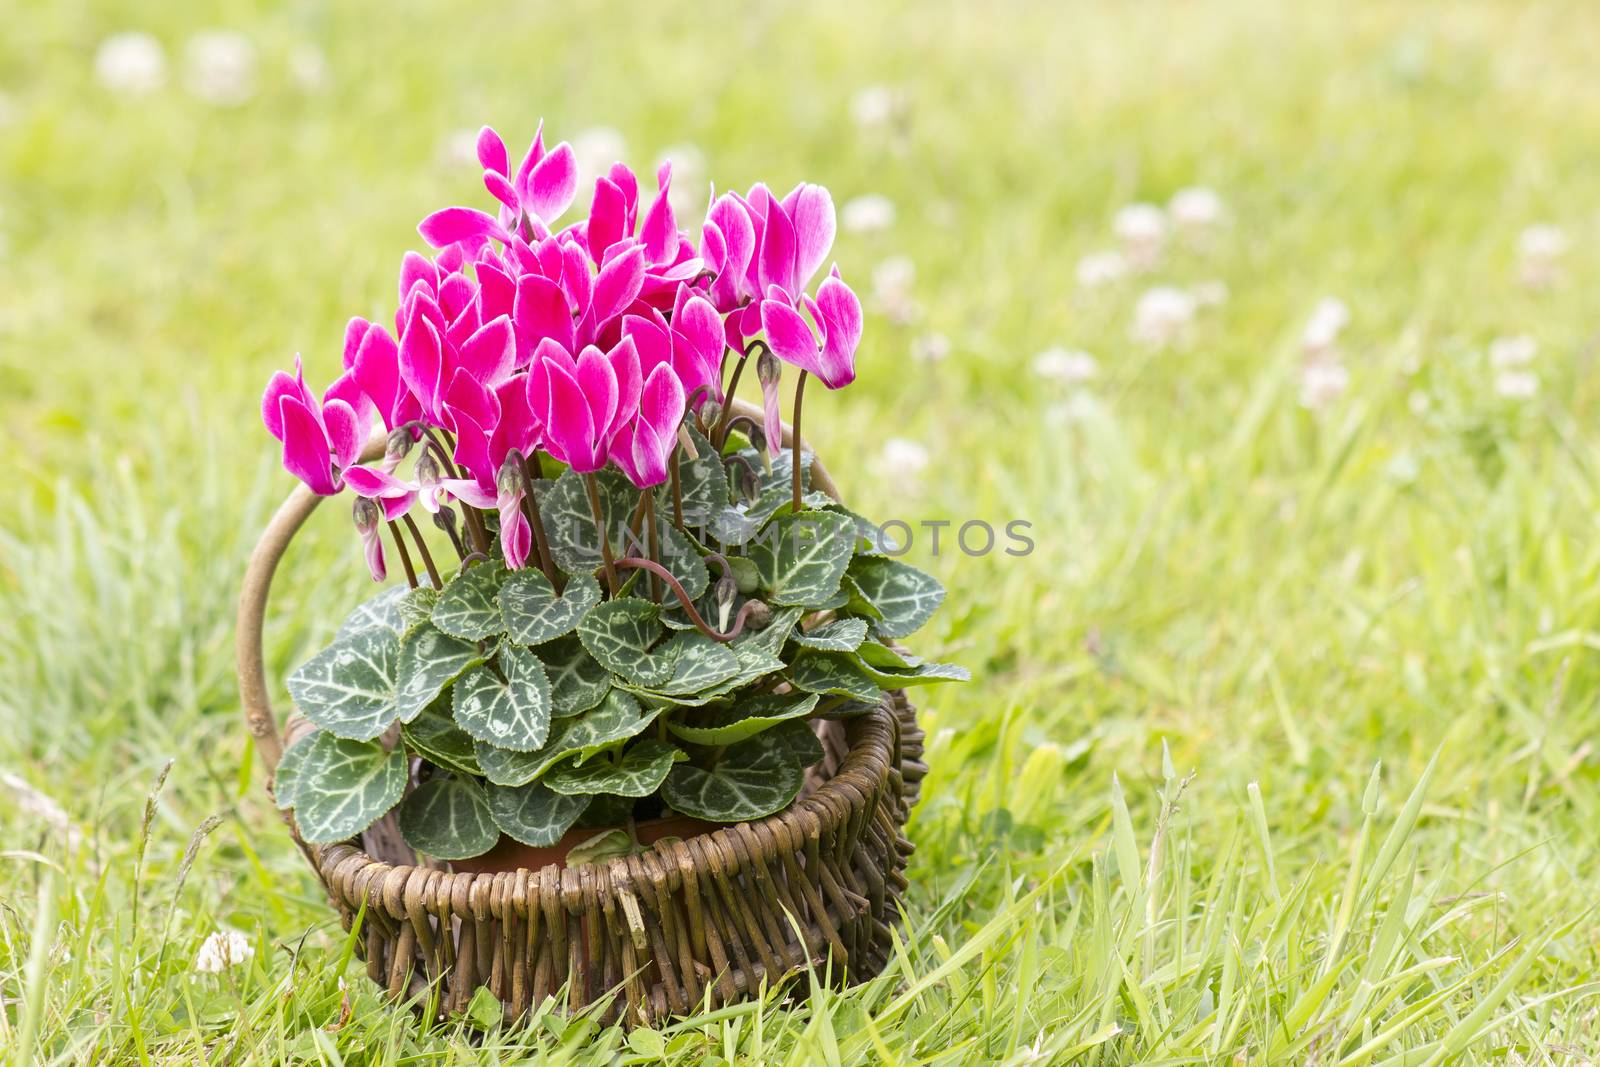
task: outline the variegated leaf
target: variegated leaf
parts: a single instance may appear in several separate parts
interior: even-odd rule
[[[589,612],[579,625],[578,635],[584,646],[603,667],[637,685],[648,687],[663,683],[671,676],[673,664],[669,656],[651,656],[651,647],[661,638],[663,627],[659,620],[660,605],[635,597],[621,597],[601,604]]]
[[[406,797],[400,808],[398,822],[401,833],[408,844],[419,852],[438,859],[449,860],[465,859],[484,854],[499,841],[500,831],[490,811],[488,798],[482,785],[469,778],[451,776],[429,780]]]
[[[410,751],[438,767],[473,775],[482,775],[482,770],[476,759],[473,738],[459,727],[447,714],[429,708],[401,728],[402,741]]]
[[[858,660],[858,667],[882,688],[891,689],[949,681],[969,681],[971,676],[966,668],[953,664],[930,662],[922,662],[913,668],[902,670],[881,670]]]
[[[807,512],[799,515],[787,515],[776,518],[750,548],[750,555],[759,569],[772,604],[808,607],[822,603],[837,594],[854,550],[854,526],[849,517],[830,512]]]
[[[662,798],[675,810],[694,817],[717,822],[749,821],[772,814],[788,806],[798,794],[804,782],[804,768],[783,745],[769,742],[770,731],[725,749],[712,768],[703,768],[692,763],[683,763],[673,767],[661,789]]]
[[[767,694],[738,701],[731,707],[711,709],[688,716],[679,716],[668,721],[668,730],[691,743],[709,746],[725,746],[737,743],[789,720],[804,718],[816,707],[820,698],[817,694]]]
[[[547,480],[537,483],[535,487],[551,553],[562,570],[570,574],[593,573],[602,563],[601,538],[595,523],[584,476],[568,469],[553,482]],[[622,549],[628,534],[628,522],[638,498],[637,492],[620,472],[606,468],[595,475],[607,537],[615,556],[626,554]]]
[[[654,739],[647,739],[637,743],[617,760],[598,757],[579,763],[564,763],[550,769],[540,781],[555,792],[570,795],[610,794],[639,798],[652,795],[658,790],[675,762],[686,758],[685,754],[674,745]]]
[[[395,631],[385,626],[374,626],[340,637],[290,675],[286,684],[290,695],[300,712],[315,725],[341,738],[363,741],[377,737],[395,721],[398,715],[395,692],[399,639]]]
[[[779,654],[804,613],[804,608],[791,607],[774,609],[769,625],[760,630],[748,630],[735,639],[733,643],[736,649],[743,647],[760,649],[772,654]]]
[[[859,647],[866,636],[867,626],[865,620],[851,617],[832,619],[808,631],[800,631],[795,634],[795,641],[803,647],[825,651],[852,651]]]
[[[877,701],[881,695],[879,685],[853,655],[848,653],[821,652],[807,649],[797,655],[792,665],[791,677],[796,687],[811,693],[844,695],[865,701]]]
[[[692,527],[702,526],[729,502],[727,477],[722,459],[701,434],[686,422],[685,427],[698,455],[691,460],[686,453],[680,452],[678,471],[680,500],[685,523]],[[673,501],[672,488],[670,482],[658,489],[657,514],[672,515]]]
[[[537,781],[518,786],[489,785],[487,789],[491,814],[500,830],[518,842],[531,847],[543,847],[556,844],[585,812],[591,802],[587,795],[570,796],[557,793]]]
[[[711,688],[730,679],[740,672],[740,661],[728,645],[713,640],[696,630],[675,633],[654,655],[668,657],[672,664],[672,675],[664,682],[651,688],[656,692],[667,695],[691,695]]]
[[[367,828],[400,801],[407,781],[407,763],[403,750],[386,751],[380,742],[345,740],[318,729],[285,750],[276,773],[279,805],[293,807],[297,830],[307,843],[324,844],[346,840]]]
[[[470,567],[445,584],[433,609],[431,617],[434,624],[445,633],[471,640],[481,640],[504,633],[504,624],[497,599],[498,589],[509,573],[500,563],[484,562]]]
[[[396,607],[402,635],[420,625],[431,620],[432,611],[438,600],[439,591],[429,586],[420,586],[407,590],[398,600]]]
[[[881,636],[895,638],[907,636],[927,622],[943,600],[945,593],[939,582],[930,575],[906,563],[885,557],[858,557],[850,567],[850,576],[866,600],[872,604],[883,617],[874,626]]]
[[[590,655],[576,636],[568,636],[541,646],[535,651],[544,664],[551,686],[552,718],[563,718],[585,712],[599,704],[613,683],[615,677]]]
[[[335,639],[346,637],[377,627],[393,630],[398,634],[404,630],[405,624],[400,611],[400,603],[411,590],[406,584],[388,588],[362,603],[349,614],[339,628]]]
[[[454,716],[457,723],[476,739],[506,750],[528,752],[538,750],[548,739],[551,716],[550,685],[542,664],[532,652],[519,646],[504,645],[497,656],[498,671],[487,665],[473,669],[455,684],[452,695]]]
[[[659,713],[657,709],[642,711],[638,702],[627,693],[612,688],[600,706],[582,715],[556,722],[550,738],[542,748],[533,752],[514,752],[480,741],[474,748],[486,777],[495,784],[515,786],[535,780],[556,764],[572,756],[586,758],[637,735],[647,728]]]
[[[504,626],[510,638],[520,644],[533,645],[553,640],[573,632],[584,615],[602,600],[601,587],[590,574],[581,572],[569,579],[561,594],[557,595],[548,578],[540,571],[528,567],[511,575],[500,588],[499,599]]]
[[[899,670],[914,668],[923,662],[922,658],[903,650],[893,648],[880,642],[870,640],[862,643],[856,651],[858,655],[867,666],[880,669]]]
[[[400,641],[396,678],[396,701],[398,717],[402,723],[413,720],[466,670],[481,663],[484,657],[475,643],[443,633],[429,621],[407,633]]]

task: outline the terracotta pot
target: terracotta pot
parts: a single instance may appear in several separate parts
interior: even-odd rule
[[[575,847],[608,830],[602,827],[570,829],[555,845],[537,847],[525,845],[503,834],[497,846],[480,856],[452,862],[453,871],[472,874],[510,872],[525,868],[533,872],[550,865],[565,866],[568,854]],[[679,814],[636,823],[635,834],[641,845],[649,846],[662,839],[674,837],[685,839],[718,829],[720,825]]]

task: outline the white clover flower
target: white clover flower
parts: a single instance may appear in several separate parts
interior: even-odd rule
[[[1522,283],[1531,288],[1545,288],[1553,284],[1559,273],[1559,261],[1567,251],[1570,243],[1565,232],[1554,224],[1536,224],[1525,228],[1518,240],[1519,264],[1518,274]]]
[[[840,223],[845,232],[864,233],[886,230],[894,224],[896,217],[896,208],[892,201],[880,194],[863,194],[846,202],[840,210]]]
[[[1495,337],[1489,344],[1488,353],[1491,365],[1497,369],[1507,369],[1526,366],[1532,362],[1537,354],[1538,344],[1535,339],[1527,335]]]
[[[1079,286],[1085,289],[1100,288],[1120,280],[1128,273],[1128,264],[1122,254],[1116,251],[1100,251],[1083,256],[1078,262],[1076,268],[1076,278]]]
[[[149,34],[138,32],[123,32],[106,38],[97,49],[94,64],[96,78],[103,87],[114,92],[129,95],[149,93],[162,87],[166,80],[166,58],[161,44]]]
[[[1332,360],[1314,360],[1303,365],[1301,373],[1299,401],[1302,407],[1312,411],[1323,411],[1347,391],[1349,383],[1349,373],[1342,363]]]
[[[1324,297],[1315,307],[1302,333],[1302,349],[1312,357],[1331,355],[1343,330],[1348,324],[1350,317],[1347,305],[1336,297]]]
[[[1167,347],[1179,341],[1194,319],[1196,308],[1195,299],[1188,291],[1171,286],[1156,286],[1142,294],[1135,308],[1133,334],[1135,340],[1157,347]]]
[[[233,31],[214,30],[200,32],[191,37],[185,49],[185,85],[193,95],[210,104],[228,107],[241,105],[249,100],[255,92],[256,53],[254,44],[244,35]]]
[[[885,259],[873,270],[873,301],[881,311],[893,321],[903,323],[912,321],[918,315],[918,309],[911,293],[915,279],[915,264],[908,256],[896,255]]]
[[[1032,369],[1035,375],[1046,380],[1066,385],[1078,385],[1095,377],[1098,373],[1098,365],[1095,359],[1087,352],[1059,347],[1052,347],[1038,354],[1032,362]]]
[[[927,449],[918,442],[905,438],[893,437],[885,441],[876,463],[879,473],[888,479],[903,480],[915,479],[923,473],[929,465],[930,459]]]
[[[1230,295],[1229,288],[1225,282],[1219,279],[1213,279],[1197,283],[1189,289],[1199,307],[1219,307],[1226,303]]]
[[[944,334],[937,332],[929,332],[913,339],[910,351],[912,359],[920,363],[937,364],[947,359],[951,351],[951,343]]]
[[[1219,195],[1211,188],[1194,186],[1181,189],[1173,195],[1168,204],[1168,214],[1174,228],[1186,230],[1205,230],[1215,227],[1224,220],[1225,208]]]
[[[238,931],[229,929],[215,932],[208,936],[197,953],[193,965],[195,972],[207,974],[217,974],[229,968],[241,965],[253,957],[255,950],[246,937]]]
[[[290,78],[298,88],[307,93],[316,93],[326,88],[330,79],[326,56],[318,46],[309,42],[300,42],[291,49],[288,58],[288,67]]]
[[[592,192],[595,179],[605,174],[613,163],[624,160],[627,154],[627,143],[621,132],[611,127],[597,126],[581,130],[570,139],[577,165],[579,180],[578,190]]]
[[[1122,246],[1123,255],[1129,265],[1138,270],[1148,270],[1159,262],[1167,235],[1167,218],[1162,209],[1154,204],[1140,202],[1126,206],[1117,212],[1113,221],[1113,229]]]
[[[1494,391],[1503,398],[1521,400],[1532,398],[1537,394],[1540,382],[1537,374],[1528,371],[1516,370],[1503,370],[1494,377]]]
[[[850,104],[851,117],[858,128],[866,132],[880,131],[895,122],[904,112],[906,102],[903,94],[898,90],[885,86],[878,85],[861,88],[852,98]]]

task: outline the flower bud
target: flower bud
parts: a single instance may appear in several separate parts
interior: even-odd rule
[[[386,441],[385,454],[385,460],[391,469],[406,457],[411,450],[415,442],[410,430],[407,426],[403,426],[389,433]]]
[[[756,472],[750,467],[741,466],[740,485],[741,492],[747,501],[754,502],[759,498],[761,490],[760,479]]]
[[[763,387],[777,386],[781,376],[781,362],[770,350],[764,348],[757,359],[757,370],[758,380]]]
[[[723,631],[727,629],[729,617],[738,591],[736,581],[729,575],[725,575],[715,584],[715,596],[719,613],[718,630]]]
[[[746,615],[746,629],[761,630],[766,628],[771,623],[773,614],[772,610],[764,601],[752,600],[747,602],[745,609]]]
[[[699,415],[703,426],[709,429],[717,426],[721,421],[724,409],[722,404],[714,400],[708,400],[700,409]]]
[[[765,432],[760,426],[752,424],[747,429],[746,434],[751,447],[761,454],[763,459],[767,459],[767,440]],[[770,460],[767,465],[770,471]]]
[[[354,500],[353,509],[353,517],[356,528],[363,535],[370,535],[382,521],[383,515],[381,508],[374,500],[364,497],[357,496]]]
[[[521,493],[523,489],[523,458],[519,450],[511,449],[497,474],[496,483],[497,494],[503,499],[508,499]]]
[[[415,476],[419,485],[425,489],[436,487],[441,480],[441,473],[436,459],[431,451],[425,450],[418,459],[415,469]]]

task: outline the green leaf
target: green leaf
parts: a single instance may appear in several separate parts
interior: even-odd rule
[[[664,683],[672,674],[673,665],[669,657],[651,656],[650,649],[664,631],[659,619],[660,605],[639,598],[623,597],[600,604],[589,613],[578,626],[578,635],[584,646],[603,667],[637,685],[648,687]]]
[[[669,657],[672,663],[672,675],[666,682],[652,688],[657,692],[668,695],[688,695],[701,692],[728,680],[740,672],[740,661],[728,645],[712,640],[697,630],[675,633],[655,655]]]
[[[768,590],[771,603],[778,605],[809,606],[826,600],[837,593],[854,550],[854,527],[849,517],[829,512],[809,512],[800,514],[777,517],[750,550]]]
[[[319,729],[284,751],[277,773],[280,806],[292,802],[298,832],[307,843],[324,844],[345,840],[363,831],[401,800],[407,780],[407,760],[400,747],[387,752],[379,742],[342,739]]]
[[[863,663],[858,663],[862,671],[873,679],[882,689],[894,689],[908,686],[950,681],[969,681],[971,676],[966,668],[953,664],[924,662],[909,670],[882,670]]]
[[[820,698],[817,694],[791,694],[766,694],[741,701],[731,707],[713,709],[694,715],[692,722],[676,718],[668,720],[668,730],[691,743],[709,746],[727,746],[743,741],[782,722],[805,717],[815,708]]]
[[[498,842],[500,830],[492,816],[484,788],[472,779],[460,777],[434,778],[423,784],[406,797],[399,810],[399,828],[406,842],[419,852],[438,859],[451,860],[471,858],[485,853]]]
[[[516,786],[535,780],[556,764],[572,756],[584,759],[641,733],[655,718],[659,709],[642,712],[638,702],[627,693],[613,688],[599,707],[576,717],[557,722],[547,743],[536,752],[514,752],[480,741],[474,748],[487,779],[495,784]]]
[[[590,710],[601,702],[614,681],[612,674],[590,656],[576,636],[568,636],[538,647],[536,653],[544,664],[551,686],[552,718],[564,718]]]
[[[837,618],[808,631],[797,632],[795,636],[796,642],[803,647],[826,651],[852,651],[859,647],[866,636],[867,626],[866,621],[858,618]]]
[[[503,584],[499,592],[500,607],[506,632],[518,644],[531,645],[543,643],[572,633],[583,616],[602,600],[601,587],[590,574],[581,572],[569,579],[561,595],[557,595],[548,578],[538,570],[528,568],[516,572]]]
[[[611,794],[638,798],[650,796],[658,790],[675,762],[686,758],[685,754],[673,744],[647,738],[635,745],[616,761],[598,757],[584,762],[558,765],[545,774],[541,782],[556,792],[567,795]]]
[[[880,555],[886,552],[903,552],[906,547],[887,531],[873,522],[836,501],[831,501],[824,505],[825,509],[838,512],[850,517],[856,526],[857,536],[857,554],[862,555]]]
[[[550,685],[540,660],[529,650],[513,645],[504,645],[498,655],[499,674],[488,666],[475,668],[459,680],[453,690],[453,711],[457,723],[476,739],[506,750],[528,752],[538,750],[549,736],[551,700]]]
[[[501,1001],[487,985],[478,987],[470,999],[465,1011],[466,1018],[479,1029],[487,1031],[497,1026],[503,1021],[504,1007]]]
[[[473,738],[459,727],[448,715],[429,708],[401,728],[402,741],[411,751],[439,767],[468,774],[481,776],[483,772],[476,759]]]
[[[504,633],[504,624],[497,599],[497,591],[509,572],[499,563],[480,563],[466,569],[445,585],[432,611],[432,622],[445,633],[471,640],[481,640]]]
[[[571,868],[628,856],[643,850],[636,847],[632,839],[624,829],[609,829],[592,835],[571,848],[566,856],[566,866]]]
[[[405,584],[386,589],[361,604],[349,614],[339,628],[335,639],[339,639],[376,628],[392,629],[398,635],[406,627],[400,609],[400,603],[411,590]]]
[[[792,720],[774,727],[770,732],[762,735],[762,739],[785,751],[805,769],[822,758],[825,753],[820,739],[808,721]]]
[[[841,581],[840,596],[835,599],[843,602],[827,605],[834,607],[842,607],[853,615],[865,617],[875,621],[881,621],[884,617],[882,611],[868,600],[848,571]]]
[[[704,594],[710,585],[709,572],[693,542],[684,534],[671,524],[670,512],[665,515],[658,514],[657,519],[660,528],[661,563],[683,586],[691,600]],[[674,604],[678,603],[674,592],[668,591],[665,599]]]
[[[704,525],[729,501],[727,474],[721,458],[704,437],[689,424],[684,424],[697,453],[696,459],[688,459],[686,453],[680,453],[679,470],[680,497],[685,522],[692,526]],[[673,504],[670,481],[658,491],[657,513],[671,515]]]
[[[687,762],[674,767],[661,787],[662,798],[675,810],[694,817],[717,822],[737,822],[761,818],[783,809],[797,796],[804,782],[804,769],[787,749],[766,739],[769,735],[758,735],[724,751],[715,765],[708,770]]]
[[[402,635],[430,620],[432,611],[439,597],[439,591],[429,586],[419,586],[415,588],[406,590],[398,600],[396,607]]]
[[[396,707],[400,722],[409,722],[419,714],[465,671],[481,663],[484,658],[476,644],[444,633],[430,622],[409,631],[400,641],[396,677]]]
[[[561,569],[569,574],[592,573],[602,564],[601,539],[594,520],[584,476],[567,469],[555,481],[541,480],[534,487],[551,552]],[[628,522],[638,498],[637,492],[620,472],[608,469],[595,474],[608,538],[614,553],[619,556]]]
[[[519,786],[489,785],[488,790],[490,810],[499,829],[518,842],[531,847],[542,847],[556,844],[586,810],[590,801],[589,796],[570,796],[557,793],[538,782],[529,782]]]
[[[850,574],[864,597],[884,616],[876,625],[877,633],[892,638],[907,636],[927,622],[943,600],[945,593],[939,582],[930,575],[908,564],[884,557],[859,557],[850,565]]]
[[[875,680],[852,654],[844,653],[822,652],[804,649],[795,659],[792,665],[792,680],[797,688],[814,693],[843,695],[866,701],[875,702],[881,698],[880,688]]]
[[[300,712],[310,721],[338,737],[354,740],[368,740],[379,736],[397,717],[395,680],[399,641],[396,631],[383,626],[374,626],[339,638],[292,673],[287,680],[287,690]]]
[[[805,614],[804,609],[796,607],[778,609],[774,611],[770,622],[764,629],[747,631],[736,638],[733,643],[736,650],[741,647],[760,649],[775,655],[780,653],[799,620]]]
[[[905,651],[892,648],[878,641],[866,641],[856,650],[858,655],[867,666],[881,669],[900,670],[916,667],[923,662],[921,658]]]

